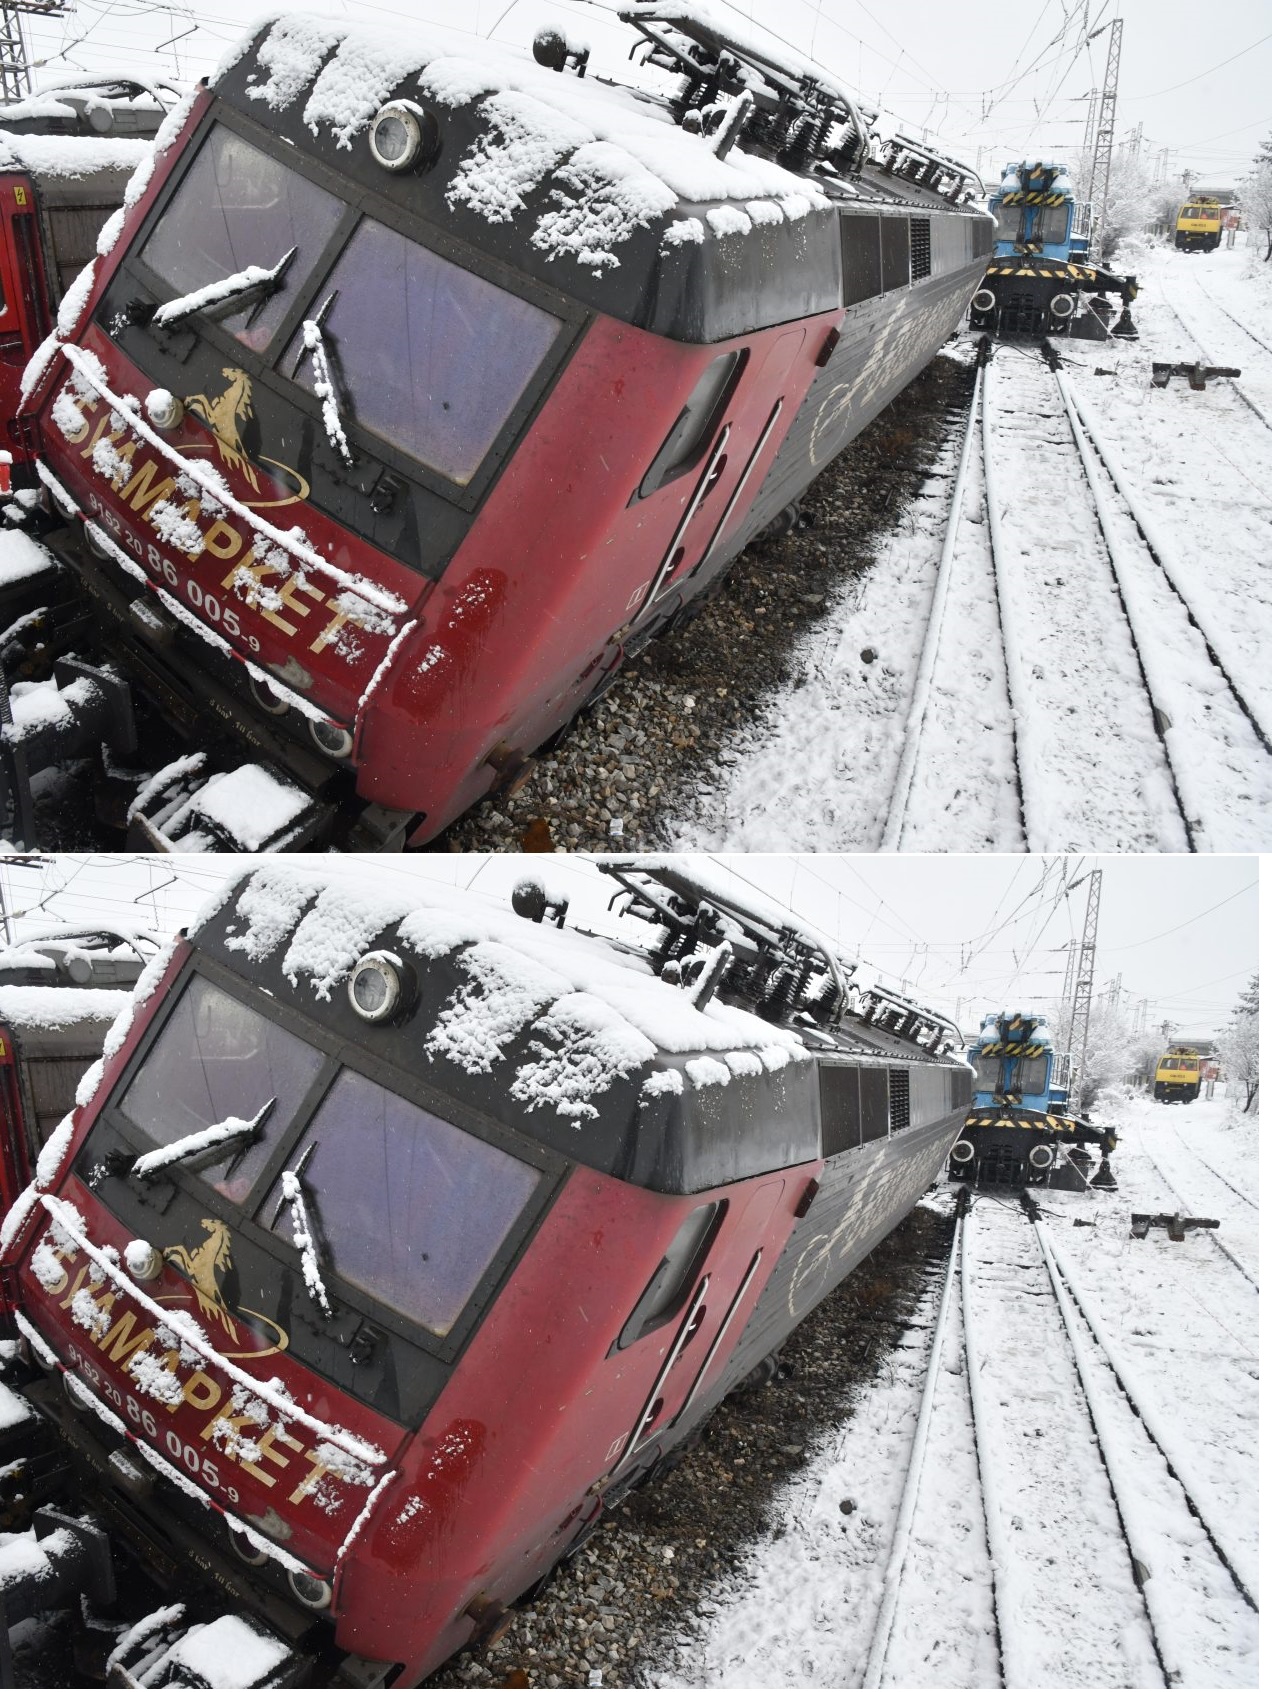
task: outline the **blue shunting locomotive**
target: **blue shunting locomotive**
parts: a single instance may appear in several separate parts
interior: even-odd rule
[[[1070,1100],[1070,1056],[1057,1051],[1045,1018],[1036,1014],[1001,1012],[984,1017],[978,1037],[967,1050],[975,1071],[972,1107],[948,1161],[950,1177],[979,1185],[1042,1186],[1081,1191],[1091,1186],[1116,1187],[1108,1159],[1117,1142],[1114,1128],[1094,1125],[1080,1114],[1078,1102]],[[1094,1177],[1088,1173],[1094,1159],[1085,1147],[1098,1146],[1102,1158]]]
[[[1035,336],[1065,334],[1094,339],[1138,336],[1128,308],[1138,292],[1135,276],[1117,276],[1090,259],[1093,225],[1091,204],[1077,199],[1067,165],[1051,160],[1010,164],[988,202],[996,227],[994,252],[980,288],[971,300],[971,328],[999,335]],[[1123,308],[1116,324],[1108,329],[1114,306],[1105,296],[1109,291],[1119,294]]]

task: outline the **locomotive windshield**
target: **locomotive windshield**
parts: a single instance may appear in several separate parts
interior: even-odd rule
[[[1001,241],[1017,241],[1020,237],[1024,211],[1023,206],[995,204],[992,208],[996,226],[996,238]]]
[[[261,1228],[304,1250],[307,1230],[317,1239],[317,1277],[334,1277],[440,1337],[449,1333],[537,1188],[540,1170],[342,1064],[199,974],[190,979],[115,1108],[129,1143],[123,1165],[137,1183],[155,1171],[207,1184]],[[303,1195],[305,1228],[288,1196],[298,1182]],[[96,1132],[85,1151],[86,1170],[100,1158]],[[153,1153],[163,1147],[170,1155],[155,1168]],[[98,1173],[121,1167],[109,1157]]]
[[[972,1055],[975,1072],[974,1081],[974,1092],[996,1092],[999,1088],[1002,1076],[1003,1062],[998,1056],[986,1056],[978,1051]]]
[[[341,201],[235,134],[219,126],[210,131],[171,202],[140,253],[141,260],[180,297],[207,288],[254,265],[271,270],[293,248],[296,253],[280,285],[266,299],[249,302],[219,320],[237,339],[258,352],[266,347],[346,209]]]
[[[347,1282],[438,1335],[448,1333],[537,1183],[538,1171],[352,1071],[345,1071],[335,1083],[288,1161],[301,1167],[311,1215],[322,1229],[326,1263]],[[295,1227],[294,1209],[281,1205],[281,1178],[258,1212],[258,1219],[292,1240]]]
[[[1048,243],[1064,243],[1068,233],[1069,207],[1068,202],[1059,205],[1043,207],[1036,212],[1033,233],[1033,239]]]
[[[1044,1053],[1038,1056],[1021,1058],[1018,1063],[1015,1090],[1024,1094],[1039,1094],[1045,1090],[1047,1083],[1047,1057]]]
[[[560,320],[370,218],[365,218],[317,292],[322,301],[332,301],[321,320],[342,402],[361,426],[463,486],[471,479],[561,328]],[[282,369],[314,392],[314,362],[306,356],[302,329],[284,356]]]
[[[119,1105],[122,1113],[154,1147],[165,1147],[231,1119],[249,1122],[273,1099],[274,1106],[262,1123],[259,1137],[247,1145],[227,1142],[226,1158],[206,1170],[204,1177],[226,1198],[241,1204],[274,1148],[295,1121],[297,1112],[322,1065],[322,1054],[199,976],[188,985]]]
[[[181,304],[180,313],[196,328],[210,318],[312,397],[329,382],[319,363],[328,364],[341,429],[352,423],[462,488],[472,479],[559,334],[562,320],[368,215],[223,125],[214,124],[138,255],[148,282]],[[317,321],[325,360],[317,360],[304,324]],[[278,345],[281,328],[290,344]]]

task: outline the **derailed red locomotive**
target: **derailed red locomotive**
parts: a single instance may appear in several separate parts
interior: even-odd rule
[[[509,912],[438,888],[424,904],[362,893],[349,881],[277,866],[247,875],[140,986],[132,1022],[114,1033],[90,1098],[45,1151],[36,1181],[5,1223],[0,1275],[20,1354],[8,1377],[35,1414],[6,1432],[6,1507],[34,1512],[45,1564],[30,1592],[0,1570],[9,1620],[79,1588],[114,1622],[113,1664],[153,1685],[190,1673],[213,1637],[225,1637],[270,1684],[413,1684],[455,1650],[493,1637],[511,1607],[588,1537],[604,1509],[659,1472],[708,1415],[905,1214],[940,1172],[971,1095],[952,1024],[882,990],[854,986],[851,968],[783,913],[740,904],[681,861],[609,860],[641,942],[560,930],[566,909],[523,882]],[[111,1605],[113,1595],[140,1590],[139,1568],[158,1591],[144,1617]]]
[[[623,10],[676,88],[666,99],[580,76],[586,56],[549,31],[535,43],[539,65],[496,49],[381,38],[340,22],[287,15],[265,26],[161,136],[159,168],[134,188],[120,238],[98,265],[80,317],[49,347],[24,428],[38,432],[53,551],[69,568],[65,601],[50,608],[25,672],[66,652],[55,744],[109,742],[116,780],[135,750],[139,717],[185,736],[169,766],[132,798],[137,843],[258,849],[325,841],[374,848],[424,844],[477,799],[522,780],[535,753],[608,688],[623,660],[676,625],[735,557],[924,365],[956,326],[983,270],[992,231],[970,172],[905,139],[879,140],[858,100],[812,64],[779,62],[691,5],[646,4]],[[42,722],[23,734],[29,762],[46,755]]]

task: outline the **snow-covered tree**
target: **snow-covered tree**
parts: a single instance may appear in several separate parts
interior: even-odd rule
[[[1243,1111],[1250,1112],[1257,1096],[1259,1084],[1259,1024],[1258,977],[1256,973],[1242,992],[1234,1009],[1231,1022],[1221,1031],[1220,1040],[1221,1057],[1230,1082],[1244,1090]]]
[[[1265,239],[1264,261],[1272,260],[1272,156],[1261,156],[1253,170],[1239,185],[1243,216],[1250,229],[1260,231]],[[1265,150],[1272,146],[1271,140],[1265,144]]]
[[[1147,228],[1156,221],[1159,190],[1154,188],[1145,161],[1128,148],[1113,153],[1110,169],[1107,200],[1103,210],[1103,258],[1108,261],[1122,240]],[[1087,155],[1081,155],[1073,179],[1079,183],[1087,180]],[[1103,184],[1096,184],[1094,190],[1096,217],[1100,215],[1099,198]]]
[[[1148,221],[1154,232],[1168,239],[1172,238],[1180,210],[1187,199],[1187,185],[1181,176],[1159,183],[1150,189]]]
[[[1100,1090],[1122,1081],[1135,1072],[1137,1049],[1128,1018],[1121,1009],[1105,1001],[1092,1001],[1088,1026],[1086,1056],[1081,1085],[1081,1097],[1070,1101],[1083,1111],[1088,1111]],[[1049,1016],[1050,1027],[1058,1049],[1063,1051],[1068,1027],[1068,1007],[1057,1004],[1052,1006]],[[1075,1070],[1080,1060],[1080,1039],[1075,1032],[1072,1043],[1072,1057]]]

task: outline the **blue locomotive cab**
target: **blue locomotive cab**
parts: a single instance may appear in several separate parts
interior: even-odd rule
[[[1107,1159],[1116,1143],[1115,1130],[1090,1123],[1070,1106],[1070,1057],[1057,1051],[1045,1017],[1030,1013],[988,1015],[967,1054],[974,1070],[972,1106],[959,1139],[950,1153],[950,1177],[983,1185],[1043,1185],[1070,1190],[1085,1190],[1089,1185],[1116,1186]],[[1094,1177],[1088,1171],[1095,1160],[1085,1148],[1098,1145],[1103,1158]]]
[[[984,1019],[978,1040],[968,1052],[975,1069],[973,1104],[986,1108],[1007,1102],[1043,1112],[1068,1103],[1069,1054],[1057,1054],[1045,1017],[1013,1018],[1004,1031],[995,1016]]]
[[[1092,219],[1090,203],[1078,200],[1067,166],[1059,161],[1023,161],[1008,166],[988,205],[995,221],[995,247],[983,283],[971,303],[971,328],[999,335],[1037,336],[1073,333],[1088,338],[1103,338],[1110,333],[1134,338],[1135,333],[1128,309],[1137,292],[1135,277],[1116,276],[1091,261]],[[1113,307],[1104,296],[1107,289],[1120,293],[1124,308],[1116,326],[1109,330]]]

